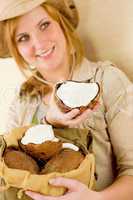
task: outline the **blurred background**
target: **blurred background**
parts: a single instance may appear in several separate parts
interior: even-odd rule
[[[7,122],[7,118],[8,110],[15,93],[19,88],[21,84],[24,80],[24,78],[18,69],[16,65],[12,59],[0,59],[0,133],[2,133],[5,129],[5,125]]]

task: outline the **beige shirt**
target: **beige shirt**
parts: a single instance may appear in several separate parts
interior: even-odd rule
[[[109,61],[103,62],[94,63],[87,61],[89,60],[84,59],[80,68],[76,70],[74,74],[72,79],[80,81],[86,80],[92,78],[92,81],[97,81],[101,85],[101,89],[100,104],[98,109],[94,112],[90,113],[87,120],[79,126],[76,127],[82,128],[86,127],[91,130],[93,137],[93,149],[96,159],[96,170],[98,177],[96,185],[96,190],[101,190],[105,188],[111,184],[117,176],[128,175],[133,175],[133,88],[132,83],[128,79],[123,72],[122,72]],[[48,106],[43,105],[40,97],[34,98],[35,99],[27,98],[24,101],[20,100],[19,96],[16,96],[14,102],[10,107],[8,123],[7,129],[8,131],[14,127],[17,127],[30,124],[35,113],[38,110],[41,116],[45,115]],[[42,105],[43,107],[41,110]],[[43,111],[41,114],[42,109]]]

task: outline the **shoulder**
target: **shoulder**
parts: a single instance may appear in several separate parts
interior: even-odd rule
[[[112,71],[116,69],[117,69],[116,65],[110,61],[109,60],[103,61],[92,61],[88,60],[85,56],[84,59],[83,59],[79,69],[80,73],[82,73],[82,75],[88,74],[95,75],[96,72],[101,73],[103,73],[105,71]]]
[[[113,118],[119,111],[122,106],[126,105],[126,104],[129,100],[130,96],[132,96],[132,83],[128,78],[124,72],[118,68],[115,64],[111,63],[101,63],[100,70],[102,71],[101,82],[101,92],[103,100],[107,110],[109,111],[108,114],[108,118],[113,119]]]
[[[22,85],[16,92],[12,101],[9,107],[9,110],[8,115],[10,115],[12,119],[13,117],[11,116],[16,116],[15,118],[21,119],[22,118],[25,116],[24,113],[31,112],[35,110],[40,104],[41,103],[41,99],[40,95],[37,95],[33,97],[32,95],[32,97],[29,95],[22,95],[21,97],[21,89]]]
[[[12,129],[16,127],[23,126],[30,123],[35,112],[37,108],[40,104],[41,100],[38,96],[38,98],[34,98],[29,96],[25,96],[21,97],[20,94],[20,90],[17,90],[15,94],[13,99],[9,107],[7,115],[7,121],[5,129],[6,132],[8,132]]]
[[[103,61],[93,62],[85,58],[84,58],[79,69],[77,72],[76,76],[77,76],[81,78],[81,76],[83,80],[91,78],[95,79],[93,80],[96,81],[101,81],[102,78],[106,85],[113,81],[122,82],[126,83],[130,82],[128,78],[125,73],[120,70],[116,65],[117,64],[111,63],[113,62],[106,60],[108,61]]]
[[[40,96],[43,89],[43,87],[41,83],[33,77],[31,77],[27,80],[21,85],[19,94],[20,98],[32,98],[30,99]]]
[[[122,90],[126,90],[128,86],[132,84],[131,82],[125,73],[121,70],[113,63],[109,61],[104,61],[106,62],[98,62],[99,68],[99,72],[100,70],[102,75],[101,77],[103,84],[104,89],[111,92],[111,90],[122,91]]]
[[[14,97],[11,103],[10,107],[15,108],[18,110],[23,110],[23,108],[24,108],[28,107],[27,108],[31,105],[34,106],[39,104],[41,100],[41,96],[37,93],[33,93],[34,88],[32,90],[32,85],[30,88],[30,85],[26,86],[27,85],[27,81],[23,83],[22,83],[18,89],[17,87],[16,93],[15,91]],[[32,93],[30,93],[31,91]]]
[[[123,71],[115,64],[110,61],[107,61],[103,62],[98,62],[99,67],[100,65],[101,70],[105,71],[104,72],[104,77],[105,79],[107,75],[107,78],[111,79],[115,79],[123,81],[130,82],[129,78],[127,76],[124,72],[125,71]]]
[[[87,73],[90,72],[91,76],[92,76],[94,81],[100,83],[102,88],[103,95],[108,96],[106,97],[110,96],[112,97],[117,95],[117,96],[121,93],[126,93],[128,89],[132,86],[132,82],[131,82],[123,71],[118,68],[118,66],[110,61],[102,61],[94,62],[88,61],[87,59],[82,62],[85,63],[81,66],[85,68],[84,71],[85,76],[87,76]]]

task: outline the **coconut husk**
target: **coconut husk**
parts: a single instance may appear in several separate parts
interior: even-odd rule
[[[41,174],[46,174],[54,172],[59,172],[63,173],[68,172],[74,169],[78,168],[78,167],[83,160],[84,158],[83,154],[79,151],[75,151],[71,149],[63,149],[62,151],[57,154],[47,162],[43,169],[41,170]]]
[[[35,174],[39,173],[39,167],[34,159],[25,153],[20,151],[21,150],[15,150],[11,148],[7,148],[3,155],[5,164],[10,168],[17,169],[25,170],[29,171],[33,174]]]
[[[22,149],[29,155],[30,155],[35,158],[37,159],[41,159],[45,161],[46,160],[57,154],[61,149],[62,147],[62,142],[47,141],[41,144],[36,144],[30,143],[27,145],[23,145],[19,140],[19,145],[21,148]]]

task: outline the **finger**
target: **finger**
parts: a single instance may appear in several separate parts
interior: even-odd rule
[[[100,101],[99,103],[98,101],[92,110],[93,111],[97,111],[100,105]]]
[[[85,111],[80,115],[76,117],[76,118],[66,122],[71,126],[77,125],[83,122],[88,118],[89,118],[90,113],[91,113],[93,112],[89,109],[88,109]]]
[[[38,193],[33,192],[29,191],[27,191],[24,193],[33,199],[36,200],[58,200],[58,198],[57,197],[49,196],[45,196]]]
[[[76,117],[80,112],[80,110],[78,109],[73,109],[67,113],[65,113],[65,118],[66,120],[70,120]]]
[[[62,177],[60,177],[53,179],[49,180],[49,183],[55,186],[61,186],[65,187],[70,191],[76,191],[80,189],[82,188],[80,187],[84,187],[84,184],[79,182],[80,181],[75,180]]]

